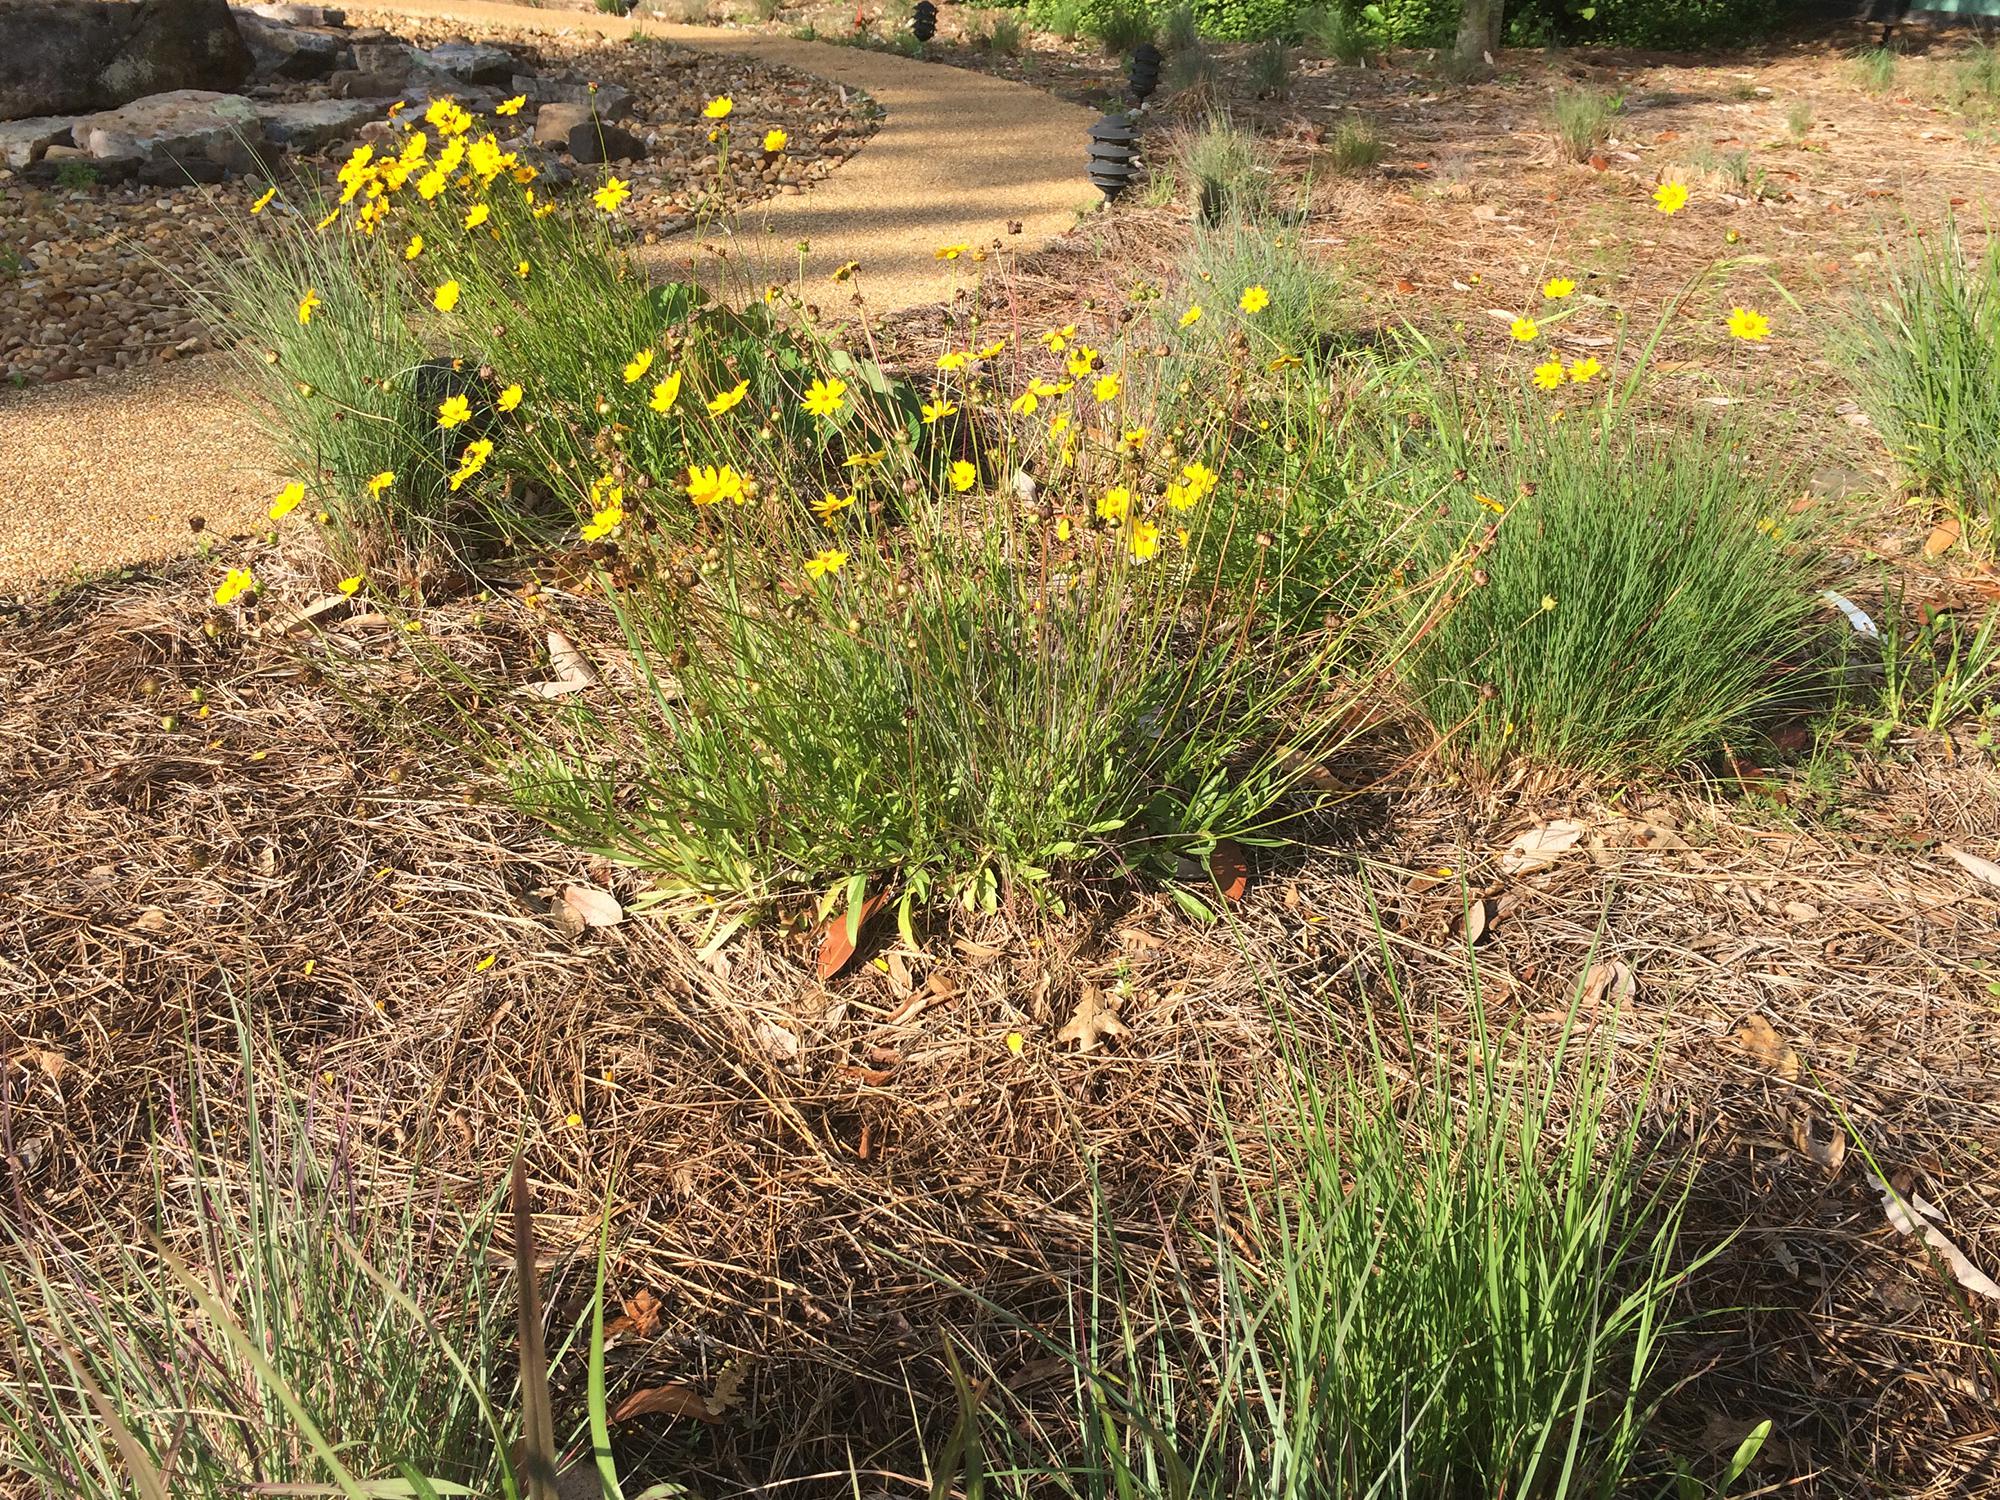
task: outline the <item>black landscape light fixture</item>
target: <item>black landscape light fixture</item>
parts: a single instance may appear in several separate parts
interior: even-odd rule
[[[1115,113],[1107,115],[1091,127],[1088,169],[1089,180],[1103,192],[1107,200],[1112,200],[1130,186],[1136,174],[1137,132],[1129,115]]]
[[[1162,54],[1156,45],[1149,41],[1140,43],[1133,51],[1128,64],[1128,93],[1135,104],[1143,104],[1158,87],[1162,64]]]
[[[912,11],[911,25],[914,36],[921,42],[929,42],[935,35],[938,16],[938,9],[932,0],[918,0]]]

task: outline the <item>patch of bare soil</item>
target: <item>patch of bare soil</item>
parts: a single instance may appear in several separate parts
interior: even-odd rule
[[[1095,1175],[1139,1276],[1167,1269],[1171,1226],[1241,1192],[1211,1109],[1221,1099],[1260,1174],[1281,1046],[1328,1067],[1355,1057],[1364,1025],[1391,1015],[1391,970],[1424,1025],[1408,1070],[1467,1045],[1474,982],[1495,1015],[1548,1039],[1592,965],[1624,966],[1584,1002],[1585,1022],[1624,1054],[1628,1099],[1668,1162],[1698,1164],[1689,1251],[1718,1251],[1686,1296],[1655,1453],[1722,1461],[1754,1421],[1776,1423],[1754,1477],[1773,1492],[1818,1497],[1989,1493],[2000,1458],[1990,1351],[2000,1306],[1959,1289],[1886,1219],[1869,1163],[1937,1209],[1936,1227],[1975,1265],[2000,1273],[2000,891],[1949,851],[2000,858],[2000,771],[1989,754],[1939,735],[1898,740],[1836,779],[1774,767],[1750,789],[1685,780],[1609,800],[1518,786],[1476,795],[1407,769],[1377,783],[1365,762],[1335,769],[1363,791],[1299,845],[1258,863],[1230,928],[1193,926],[1159,891],[1105,885],[1057,920],[1026,909],[921,928],[912,947],[883,922],[844,973],[821,983],[809,933],[770,923],[714,948],[702,914],[673,911],[587,928],[564,889],[584,885],[633,906],[644,882],[549,840],[496,802],[423,732],[437,711],[390,627],[332,618],[321,641],[206,634],[205,578],[195,564],[73,592],[13,619],[0,644],[0,1218],[29,1233],[76,1237],[101,1207],[145,1200],[140,1150],[152,1118],[184,1098],[190,1048],[228,1066],[234,1005],[248,1008],[343,1147],[393,1171],[418,1159],[474,1192],[498,1185],[519,1145],[539,1193],[538,1235],[572,1298],[595,1252],[597,1214],[614,1182],[615,1295],[659,1312],[614,1350],[614,1396],[668,1379],[706,1389],[730,1358],[750,1360],[741,1406],[700,1434],[655,1417],[619,1429],[627,1469],[725,1488],[785,1479],[797,1494],[846,1493],[828,1474],[921,1475],[910,1411],[939,1433],[954,1415],[943,1338],[1054,1411],[1065,1382],[1034,1385],[1043,1351],[948,1288],[955,1278],[1062,1339],[1092,1277]],[[527,681],[550,606],[594,616],[554,582],[533,606],[511,593],[427,611],[426,633]],[[1506,873],[1516,837],[1567,817],[1580,826],[1544,869]],[[1115,996],[1122,1033],[1082,1052],[1062,1032],[1090,997]],[[308,575],[273,555],[256,559],[274,599],[311,597]]]

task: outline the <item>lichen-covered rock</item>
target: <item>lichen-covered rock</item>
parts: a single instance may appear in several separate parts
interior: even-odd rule
[[[108,109],[147,95],[192,88],[231,90],[249,76],[254,62],[225,0],[0,0],[0,120]]]
[[[256,74],[261,78],[304,80],[325,78],[351,56],[345,43],[336,33],[276,22],[248,14],[239,17],[239,29],[255,60]]]
[[[19,170],[40,159],[48,148],[55,145],[70,146],[72,118],[64,116],[47,116],[0,123],[0,161],[10,168]]]

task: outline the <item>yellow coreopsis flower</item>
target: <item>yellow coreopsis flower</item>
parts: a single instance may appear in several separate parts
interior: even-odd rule
[[[851,468],[870,468],[880,465],[886,456],[886,447],[851,455],[843,461],[843,466]]]
[[[614,176],[608,178],[603,185],[593,193],[593,203],[605,213],[616,213],[630,196],[630,186],[623,180]]]
[[[953,463],[949,472],[949,480],[954,491],[963,492],[970,490],[977,481],[977,470],[971,462],[964,460],[958,460]]]
[[[823,550],[805,562],[805,570],[813,579],[820,579],[838,571],[848,559],[848,553],[842,550],[829,548]]]
[[[727,94],[711,99],[703,109],[703,116],[709,120],[720,121],[726,119],[733,111],[733,101]]]
[[[709,414],[719,416],[731,410],[746,398],[748,387],[747,379],[738,383],[732,390],[718,394],[706,403]]]
[[[1010,409],[1014,414],[1023,416],[1032,415],[1039,406],[1039,397],[1033,388],[1023,392],[1010,403]]]
[[[458,469],[450,478],[448,487],[455,492],[469,479],[483,469],[495,446],[491,440],[480,439],[470,443],[461,455]]]
[[[825,525],[832,526],[836,514],[856,504],[856,494],[851,492],[843,496],[836,496],[827,491],[821,500],[812,502],[811,507]]]
[[[664,414],[673,408],[676,402],[682,386],[682,375],[677,370],[655,385],[648,405],[653,411]]]
[[[340,208],[337,204],[333,209],[328,212],[315,226],[317,231],[323,231],[335,222],[340,217]]]
[[[438,408],[438,426],[445,430],[451,430],[469,420],[471,415],[468,399],[462,395],[451,395],[441,402]]]
[[[1520,342],[1533,342],[1539,335],[1539,326],[1535,319],[1524,317],[1517,317],[1512,322],[1509,333],[1513,339]]]
[[[1269,304],[1269,293],[1262,285],[1253,285],[1243,292],[1239,301],[1239,306],[1244,313],[1253,315],[1265,309]]]
[[[278,192],[274,186],[269,188],[253,202],[250,208],[250,213],[254,215],[262,212],[273,200]]]
[[[650,370],[655,357],[654,349],[648,348],[637,352],[625,363],[622,369],[623,380],[627,385],[637,383]]]
[[[1060,516],[1057,521],[1055,531],[1058,542],[1065,543],[1071,539],[1072,531],[1072,524],[1068,516]]]
[[[1134,526],[1131,539],[1131,549],[1134,560],[1142,562],[1150,560],[1157,554],[1162,529],[1151,520],[1142,520]]]
[[[1602,372],[1603,367],[1595,357],[1588,356],[1572,362],[1568,370],[1568,378],[1573,383],[1586,383]]]
[[[520,406],[524,397],[524,389],[519,383],[507,385],[499,395],[496,401],[497,409],[504,413],[512,412]]]
[[[1178,320],[1178,327],[1184,330],[1194,325],[1203,315],[1203,307],[1197,303],[1191,305],[1183,312]]]
[[[1556,277],[1545,282],[1541,289],[1543,296],[1551,300],[1562,300],[1571,296],[1577,287],[1573,279]]]
[[[456,280],[452,279],[445,282],[436,288],[432,298],[434,307],[441,312],[449,313],[456,307],[461,295],[461,286]]]
[[[965,369],[973,357],[967,352],[950,351],[940,356],[936,365],[943,372],[956,372]]]
[[[522,259],[517,264],[515,273],[519,279],[527,280],[531,273],[531,262],[527,259]]]
[[[962,242],[938,247],[934,253],[936,259],[948,261],[956,260],[969,251],[971,247],[969,243]]]
[[[934,402],[925,402],[921,408],[921,416],[925,425],[931,425],[943,418],[955,414],[959,408],[947,399],[941,399]]]
[[[301,504],[305,496],[304,484],[295,482],[285,485],[266,511],[270,521],[281,521]]]
[[[1685,184],[1677,180],[1670,180],[1660,184],[1653,195],[1653,201],[1658,211],[1665,215],[1672,215],[1684,207],[1689,198],[1689,191]]]
[[[364,585],[365,575],[358,574],[342,579],[337,586],[338,592],[345,596],[352,597]]]
[[[371,496],[379,498],[381,494],[394,484],[396,477],[394,471],[386,470],[376,474],[368,481],[367,488]]]
[[[423,251],[426,242],[420,232],[412,235],[403,252],[403,256],[406,261],[414,261]]]
[[[253,573],[248,569],[232,567],[228,569],[223,580],[214,591],[213,598],[217,606],[227,606],[245,593],[253,591],[257,586]]]
[[[1052,352],[1062,352],[1077,333],[1076,325],[1071,324],[1055,329],[1051,329],[1040,336],[1041,341]]]
[[[1141,426],[1123,431],[1121,439],[1122,445],[1136,452],[1142,450],[1149,437],[1149,428]]]
[[[494,115],[499,116],[509,116],[519,113],[526,103],[526,95],[518,95],[494,105]]]
[[[788,144],[788,134],[783,129],[774,129],[768,130],[763,139],[763,150],[768,154],[776,154],[783,151]]]
[[[1747,341],[1761,341],[1769,337],[1771,329],[1768,319],[1757,311],[1739,306],[1732,308],[1727,320],[1727,328],[1730,336]]]
[[[846,382],[837,378],[815,378],[808,387],[802,400],[805,410],[817,417],[830,418],[838,414],[846,404],[846,393],[848,389]]]
[[[1100,519],[1113,523],[1122,522],[1129,513],[1131,498],[1129,489],[1119,485],[1108,490],[1096,501],[1096,512]]]
[[[1565,371],[1560,361],[1552,359],[1536,366],[1532,373],[1533,384],[1546,391],[1554,391],[1565,381]]]
[[[597,541],[615,531],[622,523],[624,516],[622,505],[622,487],[612,487],[605,491],[593,485],[593,502],[602,501],[594,511],[591,520],[580,529],[580,536],[587,541]]]
[[[712,504],[725,499],[737,505],[744,504],[747,498],[742,477],[730,466],[726,464],[719,466],[689,466],[687,488],[690,500],[697,506]]]
[[[1122,387],[1120,377],[1115,374],[1106,374],[1095,381],[1092,389],[1095,399],[1100,403],[1108,403],[1118,398]]]
[[[297,305],[297,321],[302,326],[309,325],[313,312],[324,305],[316,290],[309,287]]]
[[[1001,353],[1005,347],[1005,339],[1003,338],[988,343],[972,353],[972,358],[979,360],[991,359]]]
[[[474,205],[468,212],[464,220],[464,227],[468,229],[474,229],[485,223],[490,216],[490,206],[483,202]]]

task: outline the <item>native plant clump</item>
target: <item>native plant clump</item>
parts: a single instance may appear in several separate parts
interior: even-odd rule
[[[1029,1335],[1070,1370],[1074,1407],[1056,1419],[1019,1401],[1002,1380],[960,1378],[960,1419],[934,1461],[968,1490],[1006,1495],[1272,1497],[1613,1494],[1636,1477],[1640,1443],[1662,1391],[1657,1376],[1688,1268],[1679,1251],[1691,1174],[1661,1158],[1641,1125],[1650,1077],[1622,1078],[1607,1038],[1569,1018],[1549,1036],[1490,1028],[1476,972],[1451,1004],[1472,1014],[1474,1046],[1440,1047],[1416,1014],[1385,941],[1381,961],[1388,994],[1367,997],[1367,1013],[1388,1015],[1388,1034],[1370,1027],[1361,1057],[1331,1074],[1294,1057],[1279,1092],[1288,1126],[1260,1144],[1218,1120],[1226,1161],[1242,1166],[1248,1187],[1220,1173],[1208,1204],[1190,1212],[1175,1238],[1200,1250],[1156,1259],[1146,1274],[1110,1230],[1069,1338]]]
[[[618,451],[630,437],[638,461],[655,474],[684,468],[688,453],[743,455],[771,413],[795,412],[811,342],[780,328],[766,303],[735,306],[690,283],[655,285],[635,261],[618,223],[631,188],[613,173],[581,197],[557,198],[474,116],[447,99],[400,125],[399,146],[359,147],[341,170],[334,202],[267,192],[256,210],[276,232],[248,233],[210,268],[220,289],[203,300],[269,407],[279,449],[298,478],[271,506],[274,522],[299,509],[319,517],[356,584],[406,581],[420,558],[457,564],[549,540],[604,508],[601,476],[627,467]],[[745,154],[766,159],[787,149],[785,131],[772,129],[749,153],[730,147],[726,96],[708,104],[722,180]],[[840,356],[859,397],[896,403],[904,397],[872,364]],[[785,450],[815,464],[811,426],[790,422]]]
[[[1846,338],[1849,370],[1860,400],[1913,487],[1953,507],[1989,548],[2000,525],[2000,246],[1969,248],[1954,229],[1916,238],[1889,259],[1888,284],[1859,304]]]

